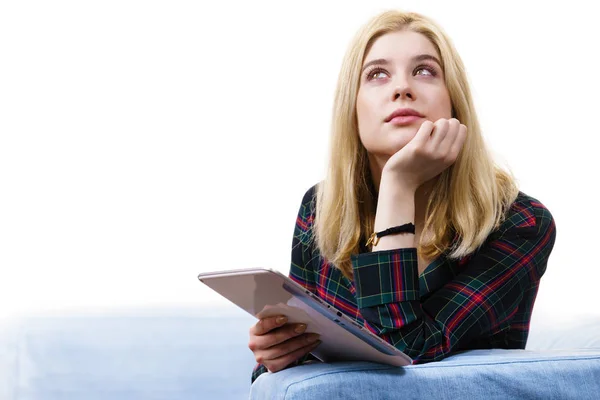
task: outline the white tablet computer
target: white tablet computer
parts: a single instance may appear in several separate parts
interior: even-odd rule
[[[276,271],[268,269],[246,269],[204,273],[198,276],[199,280],[238,306],[257,318],[261,318],[278,315],[286,315],[290,323],[306,323],[306,333],[318,333],[322,342],[312,353],[315,357],[324,362],[353,360],[358,361],[368,361],[397,366],[404,366],[412,363],[411,358],[330,305],[286,276]]]

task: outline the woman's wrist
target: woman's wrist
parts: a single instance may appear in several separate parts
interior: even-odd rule
[[[395,178],[394,174],[382,174],[378,195],[377,207],[374,228],[375,232],[379,232],[394,226],[402,225],[408,223],[415,223],[415,197],[416,189]],[[400,248],[407,248],[414,247],[415,239],[415,235],[411,233],[402,233],[383,237],[379,240],[377,245],[372,247],[372,251],[379,251]]]
[[[384,168],[381,175],[379,190],[381,191],[383,189],[390,193],[396,193],[411,194],[414,196],[419,186],[409,180],[404,176],[395,171],[391,170],[387,170]]]
[[[375,224],[376,231],[380,231],[388,228],[392,226],[400,225],[411,222],[414,223],[415,199],[416,188],[394,179],[394,176],[382,174],[379,188]]]

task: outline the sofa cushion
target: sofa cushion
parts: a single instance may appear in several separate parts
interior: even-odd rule
[[[490,350],[476,350],[458,353],[439,362],[401,367],[392,367],[369,363],[314,363],[284,370],[277,373],[265,373],[256,380],[251,389],[251,399],[262,399],[311,400],[316,398],[357,400],[386,399],[503,399],[597,399],[600,394],[600,349],[562,350],[540,351],[494,349]]]

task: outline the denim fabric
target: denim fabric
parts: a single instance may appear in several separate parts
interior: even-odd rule
[[[457,354],[439,362],[397,368],[368,363],[311,364],[283,370],[275,374],[267,373],[260,376],[251,388],[250,399],[288,400],[339,399],[349,400],[416,399],[502,399],[600,399],[600,349],[529,351],[525,350],[475,350]]]

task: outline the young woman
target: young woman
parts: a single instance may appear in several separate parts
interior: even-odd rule
[[[329,168],[325,179],[308,190],[303,199],[294,231],[290,277],[420,363],[439,360],[459,350],[490,348],[525,348],[536,292],[555,241],[555,225],[551,213],[537,200],[520,191],[511,176],[496,166],[484,144],[463,65],[450,39],[436,23],[420,14],[388,11],[370,20],[355,37],[345,57],[339,77],[334,107]],[[265,371],[275,372],[311,359],[309,353],[319,344],[317,335],[303,333],[307,326],[286,323],[285,316],[263,319],[250,329],[249,346],[258,361],[252,381]]]

